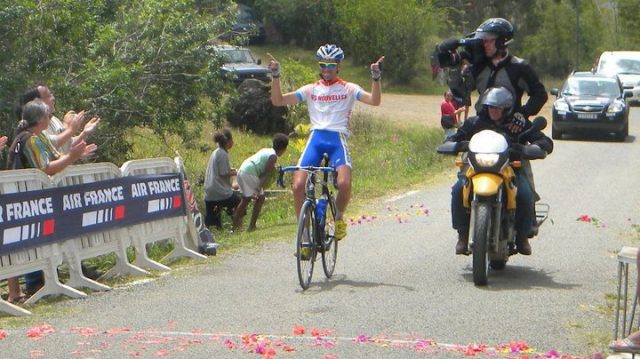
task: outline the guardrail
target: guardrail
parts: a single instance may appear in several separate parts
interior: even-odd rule
[[[31,304],[48,295],[66,295],[73,298],[80,298],[88,295],[76,288],[87,288],[98,291],[104,291],[112,288],[84,276],[81,269],[81,260],[115,252],[116,265],[102,277],[106,278],[115,275],[149,275],[148,270],[167,271],[171,268],[148,258],[146,244],[162,240],[174,240],[175,248],[165,259],[171,259],[184,256],[201,259],[206,257],[196,252],[199,239],[189,211],[184,210],[185,202],[180,181],[180,196],[174,195],[171,202],[175,211],[177,205],[182,207],[184,214],[131,225],[119,226],[115,224],[108,229],[91,231],[69,238],[58,238],[56,231],[50,227],[58,224],[46,221],[22,224],[4,229],[2,233],[2,251],[0,257],[0,280],[21,276],[34,271],[43,271],[45,285],[24,303]],[[111,163],[100,163],[69,166],[63,171],[51,177],[36,169],[0,171],[0,196],[47,190],[67,190],[111,180],[115,180],[129,176],[178,174],[179,170],[174,160],[169,157],[128,161],[119,168]],[[0,310],[11,315],[31,315],[28,310],[0,299]],[[92,212],[94,222],[106,221],[114,216],[108,209]],[[64,284],[60,282],[57,269],[63,262],[69,265],[69,280]],[[0,205],[0,222],[8,220],[10,204],[6,204],[7,209]],[[133,245],[137,256],[133,263],[129,263],[126,250]],[[30,240],[28,248],[14,246],[21,241],[37,238],[35,242]],[[148,202],[164,204],[162,199]],[[49,233],[48,237],[41,237],[43,231]]]

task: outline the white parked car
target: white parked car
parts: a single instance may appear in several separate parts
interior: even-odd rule
[[[611,75],[616,74],[619,78],[623,85],[624,89],[633,91],[633,97],[629,99],[629,104],[640,104],[640,51],[605,51],[600,55],[596,68],[597,72]]]

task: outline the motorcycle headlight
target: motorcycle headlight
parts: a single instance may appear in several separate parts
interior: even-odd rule
[[[500,157],[499,154],[493,153],[485,153],[487,154],[480,153],[476,153],[475,155],[475,159],[478,164],[479,165],[483,167],[492,167],[496,165]]]
[[[569,107],[568,103],[564,100],[557,100],[554,104],[555,109],[560,112],[565,112],[569,111]]]
[[[618,100],[614,100],[608,108],[607,113],[621,112],[624,110],[625,106],[625,105],[622,101]]]

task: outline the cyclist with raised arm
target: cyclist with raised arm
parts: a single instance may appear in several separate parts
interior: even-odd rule
[[[320,79],[314,83],[303,86],[295,91],[283,94],[280,82],[280,65],[271,54],[267,54],[270,59],[269,67],[272,74],[271,101],[276,106],[295,105],[304,101],[308,106],[311,125],[311,134],[298,162],[298,166],[319,166],[324,153],[328,154],[332,165],[337,171],[337,184],[335,238],[341,241],[346,235],[346,226],[343,216],[351,196],[352,179],[351,168],[351,159],[347,140],[350,135],[349,122],[354,104],[356,100],[377,107],[381,102],[381,69],[384,55],[370,65],[372,81],[371,92],[364,91],[358,84],[345,81],[339,77],[340,64],[344,57],[344,51],[334,44],[326,44],[317,49],[316,56],[320,71]],[[304,171],[295,171],[293,179],[293,191],[296,216],[300,216],[300,210],[305,198],[305,182],[308,174]]]

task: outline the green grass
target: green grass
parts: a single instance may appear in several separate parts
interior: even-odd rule
[[[365,205],[369,201],[392,192],[404,190],[424,181],[447,167],[450,162],[435,153],[435,147],[441,143],[442,133],[437,129],[426,129],[422,126],[393,124],[371,116],[357,114],[352,117],[352,127],[353,135],[350,142],[354,170],[352,204],[346,214],[347,217],[357,215],[358,207]],[[144,129],[139,129],[132,134],[130,139],[133,144],[131,158],[143,158],[165,156],[173,157],[177,150],[183,156],[185,167],[200,209],[203,211],[203,180],[209,156],[215,148],[211,138],[215,130],[212,124],[200,121],[191,125],[201,127],[201,136],[194,147],[184,149],[181,139],[177,136],[161,138]],[[257,224],[259,230],[249,233],[242,231],[230,234],[230,219],[223,213],[223,231],[214,231],[215,238],[221,245],[221,250],[225,251],[258,245],[264,241],[291,237],[295,230],[295,220],[291,195],[287,192],[269,196],[263,208]],[[234,139],[234,146],[229,152],[232,167],[238,168],[243,160],[261,148],[270,146],[271,136],[261,136],[233,129]],[[288,150],[278,161],[282,166],[295,164],[304,146],[304,139],[292,139]],[[251,204],[244,222],[246,226],[252,208]],[[289,182],[290,177],[284,179]]]

